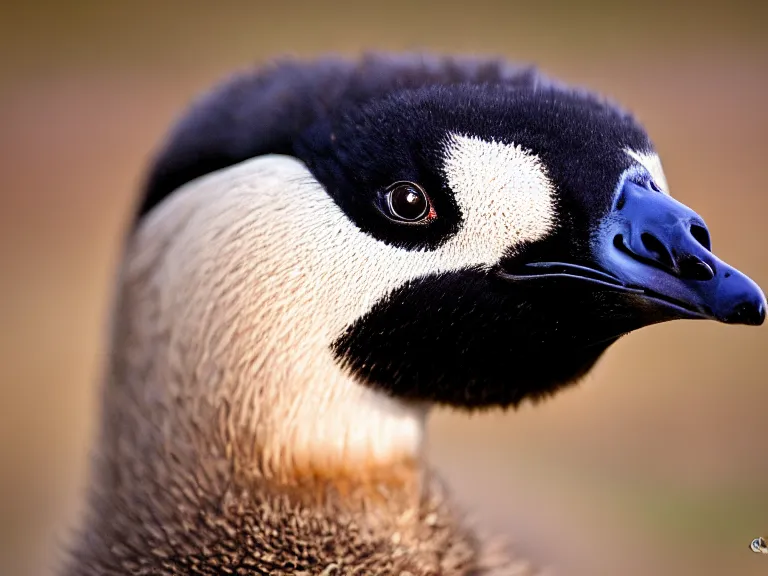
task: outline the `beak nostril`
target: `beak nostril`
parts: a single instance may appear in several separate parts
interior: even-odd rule
[[[695,257],[689,256],[678,261],[678,265],[681,278],[699,281],[707,281],[714,278],[714,270],[710,265]]]
[[[674,268],[674,262],[672,257],[668,250],[663,243],[650,233],[645,232],[641,234],[641,241],[644,247],[654,258],[659,264],[669,268]]]
[[[709,251],[711,251],[711,239],[708,230],[703,226],[697,225],[695,224],[690,227],[690,232],[696,241]]]
[[[626,245],[622,234],[616,234],[613,239],[613,244],[615,248],[641,261],[665,270],[673,275],[685,280],[708,281],[715,277],[716,271],[714,263],[709,263],[690,253],[686,252],[680,254],[674,248],[670,249],[654,235],[648,232],[644,232],[640,236],[641,246],[634,247]]]

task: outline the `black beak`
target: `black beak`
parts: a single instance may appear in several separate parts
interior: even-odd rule
[[[631,307],[640,307],[644,325],[677,318],[710,319],[731,324],[762,325],[766,315],[766,298],[757,284],[745,275],[716,257],[711,251],[709,232],[701,217],[689,208],[667,195],[626,180],[611,209],[592,238],[592,253],[580,259],[580,263],[544,261],[530,262],[511,270],[502,264],[496,272],[503,279],[514,282],[562,279],[590,284],[596,288],[624,294]]]
[[[627,180],[618,195],[613,208],[594,237],[593,256],[602,269],[618,279],[625,287],[642,290],[643,297],[669,309],[676,309],[682,316],[691,318],[702,317],[732,324],[762,325],[766,314],[766,299],[758,285],[748,277],[716,257],[711,251],[709,232],[701,217],[685,205],[662,193],[646,188]]]

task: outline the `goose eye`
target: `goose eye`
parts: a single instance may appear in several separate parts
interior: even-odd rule
[[[407,222],[414,222],[422,220],[432,212],[430,202],[425,192],[416,184],[409,182],[398,182],[389,187],[386,193],[387,207],[391,217],[395,219]]]

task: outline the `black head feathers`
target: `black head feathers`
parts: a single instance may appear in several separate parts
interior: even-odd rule
[[[198,177],[257,156],[272,153],[293,155],[296,140],[316,122],[341,114],[364,103],[399,91],[427,86],[445,86],[461,84],[502,86],[529,89],[556,84],[531,67],[516,66],[497,59],[455,58],[420,55],[400,56],[369,54],[357,62],[335,58],[325,58],[310,62],[286,60],[261,68],[235,75],[198,99],[183,115],[162,146],[150,169],[143,200],[138,215],[142,216],[178,187]]]

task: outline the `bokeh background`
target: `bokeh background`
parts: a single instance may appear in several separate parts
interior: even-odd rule
[[[355,3],[134,0],[129,2],[70,0],[66,2],[7,2],[0,7],[0,576],[47,575],[79,504],[96,411],[110,293],[121,239],[150,152],[191,97],[231,71],[282,55],[357,54],[366,49],[400,49],[496,54],[536,64],[561,78],[599,90],[630,106],[647,125],[662,154],[673,194],[699,211],[711,227],[716,252],[768,288],[766,162],[768,151],[768,8],[759,2],[567,1],[359,2]],[[618,343],[583,384],[539,406],[526,406],[514,413],[467,416],[438,411],[431,420],[430,452],[466,506],[486,523],[510,535],[530,557],[555,565],[563,575],[768,575],[768,557],[749,552],[749,541],[768,532],[768,330],[691,321],[643,329]]]

